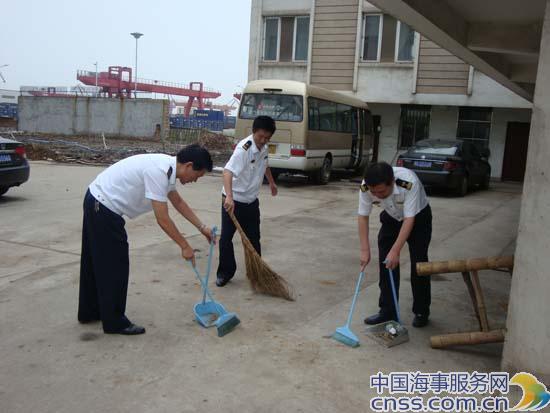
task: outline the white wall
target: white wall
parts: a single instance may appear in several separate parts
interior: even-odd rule
[[[458,107],[454,106],[432,106],[431,110],[430,127],[430,137],[436,139],[456,139],[456,135],[458,114]]]
[[[527,109],[506,109],[494,108],[489,143],[491,154],[489,161],[492,170],[491,174],[494,179],[501,178],[502,165],[505,146],[507,127],[508,122],[530,122],[531,111]],[[382,127],[379,146],[379,160],[389,162],[395,160],[397,151],[402,154],[403,150],[398,150],[400,111],[400,105],[392,104],[369,104],[372,114],[381,116],[381,123]],[[449,139],[456,139],[458,112],[458,107],[450,106],[432,106],[431,110],[430,131],[430,138]]]
[[[292,80],[297,81],[306,82],[307,76],[307,65],[295,65],[291,64],[287,65],[282,65],[278,64],[276,65],[271,64],[267,65],[259,65],[259,79],[279,79]]]
[[[378,159],[380,161],[392,162],[396,156],[399,132],[400,112],[400,105],[390,104],[368,104],[372,114],[381,116],[381,130],[379,142]]]

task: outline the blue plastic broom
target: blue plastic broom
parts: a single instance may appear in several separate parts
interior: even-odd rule
[[[336,340],[342,343],[351,347],[356,347],[360,345],[359,340],[355,334],[351,331],[350,327],[355,306],[358,295],[360,290],[360,286],[365,273],[364,270],[360,272],[358,280],[356,286],[350,310],[348,315],[347,322],[344,326],[338,327],[332,337]]]

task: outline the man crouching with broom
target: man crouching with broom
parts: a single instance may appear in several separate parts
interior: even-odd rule
[[[238,143],[229,161],[225,166],[223,174],[222,207],[222,228],[219,243],[219,264],[216,283],[217,287],[224,287],[233,277],[237,269],[232,239],[237,230],[229,214],[233,214],[244,231],[257,253],[261,256],[260,235],[260,215],[258,195],[265,175],[269,183],[272,196],[277,196],[277,188],[268,165],[268,149],[267,144],[276,130],[275,121],[269,116],[258,116],[253,123],[252,134]]]

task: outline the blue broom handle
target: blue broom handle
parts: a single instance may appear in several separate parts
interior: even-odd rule
[[[212,258],[213,254],[214,242],[216,235],[217,229],[218,228],[214,226],[212,229],[212,240],[210,243],[209,253],[207,266],[206,279],[205,283],[208,287],[208,282],[211,269]],[[205,303],[206,299],[206,289],[204,289],[203,296],[203,304]]]
[[[395,310],[396,312],[396,316],[397,320],[396,321],[400,324],[401,324],[400,315],[399,305],[398,303],[395,285],[393,275],[393,270],[388,268],[388,270],[390,281],[392,292]]]
[[[352,302],[346,325],[349,328],[351,324],[352,318],[360,288],[365,271],[361,271],[359,275],[359,278],[356,285],[355,291]]]
[[[211,301],[215,301],[212,296],[209,290],[207,284],[204,283],[204,280],[203,280],[195,266],[192,265],[192,262],[190,262],[190,264],[192,267],[195,273],[197,278],[199,281],[204,291],[204,294],[208,296]],[[203,305],[204,303],[206,301],[203,301]]]

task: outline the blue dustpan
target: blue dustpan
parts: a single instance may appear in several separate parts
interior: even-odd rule
[[[215,301],[212,296],[208,288],[208,281],[211,268],[211,264],[213,253],[214,241],[210,245],[207,268],[206,274],[204,278],[200,275],[197,269],[193,266],[195,274],[200,283],[203,290],[203,298],[202,302],[195,304],[194,309],[195,318],[199,324],[206,328],[216,326],[218,334],[220,337],[230,332],[240,321],[235,313],[228,312],[221,303]],[[212,231],[214,238],[216,234],[215,226]],[[208,295],[209,301],[205,300]]]

